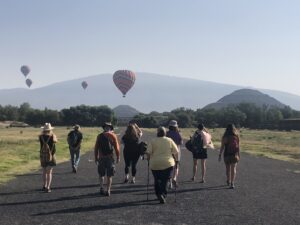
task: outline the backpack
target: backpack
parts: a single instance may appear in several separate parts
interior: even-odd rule
[[[203,139],[201,133],[200,134],[197,132],[196,131],[192,139],[193,152],[195,153],[199,153],[203,151]]]
[[[104,133],[101,133],[99,136],[99,142],[100,150],[101,152],[104,156],[113,154],[113,147],[110,140],[109,139]]]
[[[40,150],[40,162],[42,167],[46,167],[48,163],[52,161],[53,160],[52,151],[50,148],[48,143],[52,136],[49,136],[48,140],[46,142],[42,136],[41,138],[42,142],[42,146]]]
[[[68,136],[68,144],[73,147],[76,147],[78,140],[78,135],[73,131],[71,131]]]
[[[237,136],[233,135],[234,136],[226,137],[228,138],[226,151],[228,155],[234,155],[239,152],[239,138]]]
[[[147,149],[147,143],[146,143],[142,141],[138,144],[138,145],[139,154],[142,156],[146,153]]]

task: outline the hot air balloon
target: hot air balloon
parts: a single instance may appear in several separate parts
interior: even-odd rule
[[[124,98],[126,94],[130,89],[131,89],[135,82],[135,73],[131,71],[127,70],[119,70],[115,72],[113,76],[113,80],[117,88],[122,92],[123,96]]]
[[[26,65],[21,66],[21,69],[20,69],[22,73],[25,77],[30,73],[30,68]]]
[[[84,80],[81,84],[81,86],[84,88],[82,89],[86,89],[88,87],[88,83],[85,81]]]
[[[33,83],[31,79],[26,79],[26,83],[29,88],[30,88],[30,87],[32,84]]]

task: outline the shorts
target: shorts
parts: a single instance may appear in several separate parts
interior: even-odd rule
[[[98,172],[99,176],[104,177],[106,174],[106,176],[110,177],[114,176],[115,172],[115,163],[113,157],[102,157],[98,162]]]
[[[193,152],[193,159],[207,159],[208,155],[207,157],[207,149],[203,149],[199,152]]]
[[[228,156],[224,156],[224,160],[225,164],[231,164],[238,163],[239,159],[239,157],[234,155],[226,155]]]

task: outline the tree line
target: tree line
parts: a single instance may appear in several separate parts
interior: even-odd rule
[[[189,127],[194,127],[199,123],[203,123],[208,127],[224,127],[229,123],[233,123],[240,127],[260,129],[274,129],[278,128],[279,121],[283,119],[296,118],[300,118],[300,111],[293,110],[288,105],[283,108],[264,106],[260,107],[250,103],[241,103],[236,105],[232,105],[220,109],[208,108],[194,110],[181,107],[168,112],[159,113],[154,111],[147,114],[141,113],[135,116],[133,120],[137,122],[139,126],[147,128],[154,128],[162,125],[167,127],[169,120],[177,120],[180,127],[184,128]],[[110,121],[114,124],[117,124],[117,119],[112,109],[107,106],[90,106],[84,105],[76,106],[60,110],[42,109],[34,109],[27,103],[23,103],[19,107],[10,105],[4,106],[0,106],[0,121],[21,121],[33,126],[39,126],[47,122],[58,125],[70,126],[76,124],[83,126],[100,126],[104,122]]]
[[[21,121],[26,123],[32,126],[39,126],[47,122],[57,125],[65,125],[70,126],[75,124],[79,124],[82,126],[101,126],[104,122],[111,121],[115,124],[117,120],[112,109],[107,106],[90,106],[82,105],[60,110],[61,111],[44,108],[43,110],[31,108],[30,103],[23,103],[20,107],[12,106],[11,105],[3,106],[0,105],[0,121]]]
[[[252,103],[242,103],[235,105],[230,105],[221,109],[209,108],[199,109],[195,110],[184,108],[180,108],[167,112],[159,113],[154,111],[147,114],[140,114],[134,117],[134,120],[139,122],[140,126],[145,127],[156,127],[160,125],[167,126],[170,120],[177,120],[180,127],[184,128],[189,127],[195,127],[199,123],[205,124],[205,126],[214,128],[219,127],[226,127],[228,123],[233,123],[240,127],[244,127],[256,129],[277,129],[279,125],[279,121],[283,119],[296,118],[300,118],[300,111],[293,110],[288,106],[281,108],[273,106],[264,106],[260,107]]]

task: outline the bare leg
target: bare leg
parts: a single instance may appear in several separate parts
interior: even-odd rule
[[[195,180],[196,175],[197,171],[198,160],[196,159],[192,160],[194,161],[193,168],[193,175],[192,180]]]
[[[47,187],[49,190],[51,185],[52,179],[52,174],[53,168],[49,168],[47,171]]]
[[[202,177],[201,182],[204,182],[205,181],[206,169],[206,159],[201,159],[201,163]]]
[[[107,175],[107,191],[110,195],[112,182],[112,177],[108,177]]]
[[[235,179],[236,175],[236,171],[237,163],[233,163],[235,164],[231,164],[230,172],[231,174],[231,181],[230,179],[231,184],[234,184]]]
[[[103,189],[104,181],[104,175],[103,177],[99,176],[100,188]]]
[[[43,167],[43,172],[42,176],[43,182],[43,187],[47,188],[47,171],[45,167]]]

